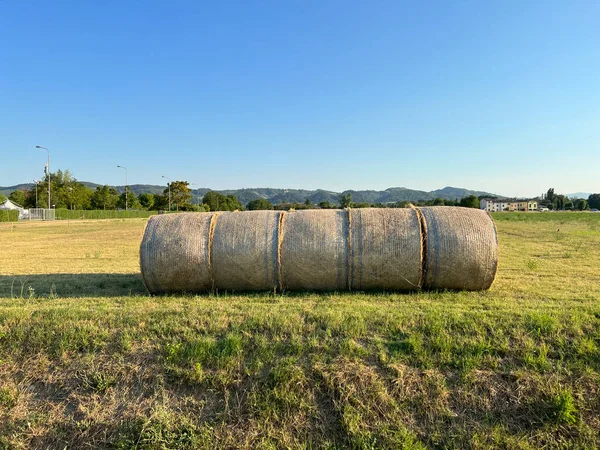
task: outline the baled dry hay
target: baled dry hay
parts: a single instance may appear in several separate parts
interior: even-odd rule
[[[359,290],[378,289],[401,290],[415,289],[420,287],[421,277],[422,245],[421,240],[420,223],[416,211],[411,209],[386,209],[370,208],[350,210],[350,236],[352,289]]]
[[[230,291],[275,290],[278,284],[278,225],[282,212],[268,211],[251,211],[247,212],[236,212],[219,217],[216,224],[212,241],[211,263],[214,283],[217,289]]]
[[[287,212],[262,211],[223,213],[189,213],[152,217],[147,225],[141,245],[141,265],[144,281],[150,293],[202,292],[214,289],[234,291],[263,290],[318,290],[379,289],[404,290],[421,288],[479,290],[489,288],[494,279],[498,261],[497,237],[493,221],[487,212],[468,208],[432,207],[405,209],[313,210]]]
[[[440,206],[420,208],[426,226],[427,238],[426,271],[424,287],[432,289],[481,290],[489,288],[494,280],[498,263],[498,251],[496,230],[491,216],[485,211],[469,208]]]
[[[143,279],[148,290],[152,293],[199,292],[211,291],[213,285],[210,266],[210,237],[211,221],[217,218],[218,213],[184,213],[156,216],[150,218],[145,230],[140,249],[140,262]]]
[[[283,289],[296,290],[348,290],[348,268],[349,264],[348,245],[348,215],[346,211],[340,210],[301,210],[287,213],[283,223],[280,261],[282,278],[281,283]]]

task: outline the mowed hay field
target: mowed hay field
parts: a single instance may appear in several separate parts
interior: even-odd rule
[[[495,214],[500,242],[500,264],[496,281],[489,292],[273,294],[148,297],[139,274],[138,250],[145,219],[0,224],[3,247],[0,257],[0,448],[268,448],[600,448],[600,214],[572,213]]]

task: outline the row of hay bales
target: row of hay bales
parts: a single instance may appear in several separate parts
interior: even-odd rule
[[[370,209],[282,211],[187,213],[151,217],[147,225],[140,249],[142,276],[150,293],[197,293],[211,291],[335,290],[385,290],[442,289],[478,290],[490,288],[495,276],[498,259],[496,230],[492,219],[485,211],[455,207],[429,207],[406,209]]]

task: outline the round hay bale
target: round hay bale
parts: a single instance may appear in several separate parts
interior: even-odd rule
[[[273,290],[277,288],[278,282],[278,223],[282,212],[270,211],[251,211],[247,212],[237,212],[221,216],[216,222],[213,234],[211,260],[213,277],[216,288],[221,290],[236,291]]]
[[[425,288],[436,289],[479,290],[488,289],[494,281],[498,263],[498,246],[496,229],[492,218],[487,212],[471,208],[453,207],[443,207],[420,207],[426,230]]]
[[[384,289],[391,290],[399,290],[418,289],[421,285],[422,261],[422,247],[420,222],[416,211],[411,209],[369,209],[350,210],[351,287],[356,290]]]
[[[286,213],[280,229],[281,236],[280,255],[281,288],[292,290],[347,290],[349,286],[348,271],[349,258],[348,251],[348,215],[346,211],[340,210],[305,210]]]
[[[212,284],[209,247],[211,226],[211,221],[216,218],[218,213],[182,213],[156,216],[151,217],[146,226],[140,249],[140,263],[143,280],[149,292],[155,294],[163,293],[204,292],[212,289]]]

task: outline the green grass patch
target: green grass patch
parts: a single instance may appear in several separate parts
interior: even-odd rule
[[[589,213],[524,214],[528,219],[499,219],[500,265],[497,280],[488,292],[458,292],[275,294],[147,297],[137,271],[137,251],[143,220],[17,225],[15,230],[0,228],[0,233],[19,238],[15,243],[26,262],[15,257],[16,249],[0,256],[4,273],[0,279],[0,448],[239,448],[243,449],[384,448],[600,448],[600,230]],[[49,241],[65,250],[62,257],[51,261],[61,272],[29,272],[40,261],[26,258]]]

